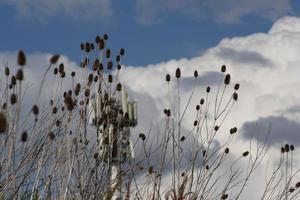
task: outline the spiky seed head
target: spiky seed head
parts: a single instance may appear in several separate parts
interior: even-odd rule
[[[90,52],[91,48],[90,44],[91,43],[87,42],[85,44],[85,50],[88,54]]]
[[[171,77],[169,76],[171,75],[167,74],[165,79],[166,79],[167,82],[170,82]]]
[[[33,105],[32,110],[33,114],[38,115],[39,113],[39,109],[37,105]]]
[[[58,69],[59,73],[63,73],[64,71],[64,64],[62,63],[61,62]]]
[[[95,44],[91,43],[91,50],[94,50],[94,45]]]
[[[59,127],[61,123],[60,120],[56,120],[56,126]]]
[[[141,141],[145,141],[146,137],[144,133],[140,133],[139,135],[139,139],[140,138],[143,140]]]
[[[88,77],[88,81],[91,82],[93,82],[93,78],[94,78],[92,73],[90,73]]]
[[[17,59],[18,65],[22,66],[26,65],[26,58],[25,54],[21,49],[18,53],[18,58]]]
[[[297,182],[295,186],[298,188],[300,187],[300,182]]]
[[[120,55],[123,56],[124,56],[125,52],[125,50],[126,49],[122,48],[120,50]]]
[[[228,194],[222,194],[222,195],[221,199],[224,200],[228,198]]]
[[[196,69],[194,72],[194,77],[197,78],[198,76],[198,71]]]
[[[116,62],[120,62],[121,58],[120,55],[117,55],[116,58]]]
[[[60,55],[56,54],[54,55],[50,58],[50,63],[52,64],[56,64],[60,57]]]
[[[16,74],[16,79],[20,81],[24,80],[24,74],[22,69],[19,69]]]
[[[108,77],[108,82],[111,83],[113,82],[113,78],[111,74],[109,74]]]
[[[203,105],[204,104],[204,100],[203,97],[200,101],[200,105]]]
[[[52,109],[52,113],[55,114],[57,113],[57,107],[53,107]]]
[[[85,91],[85,96],[88,97],[90,96],[90,90],[87,88]]]
[[[238,132],[237,131],[237,127],[234,127],[233,130],[234,133]]]
[[[9,68],[7,67],[5,67],[5,75],[8,76],[9,76],[10,72]]]
[[[96,159],[99,157],[99,153],[97,151],[95,154],[94,152],[93,158]]]
[[[75,77],[76,74],[75,71],[72,71],[71,73],[71,77]]]
[[[206,165],[205,169],[206,167],[206,170],[208,170],[210,169],[209,165]]]
[[[287,144],[285,144],[285,152],[289,152],[290,150],[290,146]]]
[[[222,65],[221,67],[221,71],[222,73],[226,72],[226,65]]]
[[[102,50],[105,48],[105,43],[104,39],[101,38],[99,42],[99,49]]]
[[[17,95],[13,93],[10,98],[10,102],[12,106],[13,105],[17,102]]]
[[[7,106],[7,103],[5,101],[2,106],[2,109],[5,110],[6,110]]]
[[[80,45],[80,50],[84,50],[84,44],[82,42]]]
[[[8,127],[7,119],[5,114],[2,112],[0,112],[0,134],[1,134],[5,133]]]
[[[95,39],[95,42],[98,43],[99,43],[101,38],[99,38],[101,37],[97,35]]]
[[[70,111],[72,111],[74,108],[74,102],[71,96],[66,96],[68,97],[65,97],[64,101],[66,108]]]
[[[167,109],[167,115],[166,113],[167,117],[169,117],[171,116],[171,110],[169,109]]]
[[[233,98],[236,102],[238,99],[238,95],[235,91],[233,94]]]
[[[13,76],[11,78],[11,83],[12,85],[16,85],[16,78],[17,77]]]
[[[196,110],[199,111],[200,109],[200,105],[196,105]]]
[[[196,119],[193,123],[194,126],[197,126],[198,122]]]
[[[153,166],[150,166],[148,170],[148,173],[151,174],[155,171],[154,170]]]
[[[283,147],[281,147],[281,153],[285,153],[285,148]]]
[[[228,85],[230,82],[231,77],[230,74],[228,74],[225,76],[224,83],[226,85]]]
[[[106,58],[110,58],[111,54],[111,53],[110,49],[107,49],[106,52]]]
[[[290,147],[291,151],[294,151],[294,145],[291,144]]]
[[[105,39],[103,40],[108,40],[109,37],[108,34],[104,34],[103,38]]]
[[[208,86],[206,89],[206,91],[208,94],[211,90],[212,89]]]
[[[98,81],[98,77],[97,74],[94,78],[94,82],[97,82]]]
[[[206,155],[206,150],[202,150],[204,151],[202,153],[204,154],[202,154],[204,158]]]
[[[175,76],[178,80],[181,76],[181,72],[180,68],[177,68],[175,74]]]
[[[182,136],[180,139],[181,143],[182,142],[186,139],[185,136]]]
[[[249,151],[245,151],[242,155],[244,157],[248,156],[249,155]]]
[[[28,134],[25,130],[21,135],[21,140],[22,142],[26,142],[28,138]]]
[[[215,126],[214,129],[216,131],[220,130],[219,129],[219,126]]]
[[[292,187],[290,187],[289,190],[290,193],[294,192],[295,189]]]
[[[55,135],[51,130],[48,134],[48,139],[52,141],[53,140],[55,139]]]
[[[117,67],[118,70],[121,70],[121,64],[118,64]]]
[[[113,62],[111,61],[110,60],[107,64],[107,68],[110,70],[112,70],[113,66]]]
[[[100,61],[97,59],[95,59],[93,65],[93,71],[97,71],[98,70]]]
[[[66,77],[66,73],[63,71],[61,74],[61,78],[65,78]]]
[[[55,76],[58,72],[58,68],[54,68],[53,72]]]
[[[226,148],[225,151],[226,154],[230,153],[229,152],[229,148]]]
[[[122,90],[122,86],[121,83],[118,83],[116,87],[117,91],[121,91]]]
[[[235,83],[234,89],[237,90],[240,88],[240,84],[238,82],[236,85]]]

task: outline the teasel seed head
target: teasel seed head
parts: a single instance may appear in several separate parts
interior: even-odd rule
[[[109,74],[108,77],[108,82],[111,83],[113,82],[113,78],[111,74]]]
[[[204,104],[204,100],[203,97],[200,101],[200,105],[203,105]]]
[[[141,133],[139,134],[139,138],[143,139],[141,140],[144,141],[145,141],[146,137],[145,134]]]
[[[226,154],[230,153],[229,152],[229,148],[226,148],[225,151]]]
[[[61,78],[65,78],[66,74],[64,71],[61,73]]]
[[[66,96],[68,97],[65,97],[64,101],[66,108],[70,111],[72,111],[74,108],[74,102],[71,96]]]
[[[118,70],[121,70],[122,66],[121,68],[121,64],[118,64],[117,67]]]
[[[180,139],[181,143],[182,142],[186,139],[185,136],[182,136]]]
[[[5,67],[5,75],[8,76],[9,76],[10,72],[10,71],[9,67]]]
[[[233,98],[236,102],[238,99],[238,95],[235,91],[233,94]]]
[[[225,76],[224,83],[226,85],[228,85],[230,82],[230,78],[231,80],[230,74],[228,74]]]
[[[119,56],[121,55],[117,55],[116,58],[116,62],[120,62],[121,57]]]
[[[290,193],[294,192],[295,189],[292,187],[290,187],[289,190]]]
[[[289,152],[290,150],[290,146],[287,144],[285,144],[285,152]]]
[[[98,81],[98,77],[97,74],[94,78],[94,82],[97,82]]]
[[[55,139],[55,135],[51,130],[48,134],[48,139],[51,141]]]
[[[90,90],[87,88],[85,91],[85,96],[88,97],[90,96]]]
[[[294,151],[294,145],[291,144],[290,147],[291,151]]]
[[[197,78],[198,76],[198,71],[196,69],[194,72],[194,77]]]
[[[199,111],[200,109],[200,105],[196,105],[196,110]]]
[[[221,71],[222,73],[226,72],[226,65],[222,65],[221,67]]]
[[[194,126],[197,126],[198,122],[196,119],[193,123]]]
[[[208,94],[211,90],[212,89],[208,86],[206,89],[206,91]]]
[[[214,129],[216,132],[219,130],[219,126],[215,126]]]
[[[250,151],[246,151],[241,155],[244,157],[248,156],[249,152]]]
[[[64,64],[62,63],[61,62],[58,69],[59,73],[63,73],[64,71]]]
[[[109,37],[108,34],[104,34],[103,38],[105,39],[103,40],[108,40]]]
[[[239,89],[240,85],[238,82],[236,85],[235,83],[234,89],[237,90]]]
[[[297,182],[295,186],[298,188],[300,187],[300,182]]]
[[[100,61],[97,59],[95,59],[93,65],[93,71],[97,71],[99,67]]]
[[[285,153],[285,148],[283,147],[281,147],[281,153]]]
[[[72,71],[71,73],[71,77],[75,77],[76,74],[75,71]]]
[[[95,44],[91,43],[91,50],[94,50],[94,45]]]
[[[180,68],[177,68],[175,74],[175,76],[178,80],[181,76],[181,72]]]
[[[13,76],[11,78],[11,83],[12,85],[16,85],[16,78],[17,77]]]
[[[113,62],[112,61],[108,61],[110,62],[107,62],[107,68],[110,70],[112,70],[113,66]]]
[[[104,39],[101,38],[99,42],[99,49],[102,50],[105,48],[105,43]]]
[[[16,74],[16,79],[20,81],[24,80],[24,74],[22,69],[19,69]]]
[[[10,102],[12,106],[13,105],[17,102],[17,95],[13,93],[10,98]]]
[[[148,170],[148,173],[151,174],[155,171],[154,170],[153,166],[150,166]]]
[[[208,170],[210,169],[209,165],[206,165],[205,169],[206,167],[206,170]]]
[[[28,137],[28,134],[25,130],[21,135],[21,140],[23,143],[27,141]]]
[[[118,83],[116,87],[117,91],[121,92],[120,91],[122,90],[122,86],[121,83]]]
[[[169,117],[171,116],[171,110],[169,109],[167,109],[167,115],[166,113],[167,117]]]
[[[125,50],[126,49],[122,48],[120,50],[120,55],[123,56],[124,56],[125,52]]]
[[[0,112],[0,134],[2,134],[6,132],[8,128],[8,125],[6,115],[2,112]]]
[[[165,79],[166,79],[167,82],[170,82],[171,77],[169,76],[171,75],[167,74]]]
[[[18,60],[18,65],[22,66],[26,65],[26,58],[25,54],[21,49],[18,53],[18,57],[17,62]]]
[[[53,107],[52,109],[52,113],[55,114],[57,113],[57,107]]]
[[[33,114],[38,115],[39,113],[39,109],[37,105],[33,105],[32,110]]]
[[[228,194],[222,194],[221,199],[224,200],[228,198]]]
[[[88,77],[88,81],[91,82],[93,82],[93,78],[94,78],[92,73],[90,73]]]
[[[61,123],[60,120],[56,120],[56,126],[59,127]]]
[[[80,45],[80,50],[84,50],[84,44],[82,42]]]
[[[110,58],[111,54],[111,53],[110,49],[107,49],[106,52],[106,58]]]
[[[56,54],[54,55],[50,58],[50,63],[52,64],[56,64],[60,57],[60,55]]]
[[[58,68],[54,68],[53,72],[55,76],[58,72]]]
[[[90,52],[91,48],[90,44],[91,43],[87,42],[85,44],[85,50],[88,54]]]

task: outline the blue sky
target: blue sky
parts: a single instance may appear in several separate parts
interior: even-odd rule
[[[277,18],[286,15],[299,15],[300,1],[277,0],[273,2],[269,0],[255,1],[228,1],[228,8],[217,0],[213,0],[211,4],[204,0],[189,0],[184,3],[178,0],[163,1],[159,0],[125,1],[118,0],[114,1],[99,0],[95,1],[86,1],[86,5],[77,0],[71,6],[68,0],[55,0],[53,5],[42,0],[23,1],[9,0],[0,0],[0,25],[0,51],[14,51],[21,48],[30,53],[37,53],[41,52],[66,54],[71,60],[79,62],[80,56],[79,45],[81,41],[93,40],[96,34],[108,33],[111,39],[110,44],[114,51],[123,46],[126,50],[125,64],[139,66],[156,63],[176,58],[190,58],[199,54],[208,48],[217,45],[222,38],[246,35],[257,32],[266,32]],[[86,13],[80,13],[80,7],[90,9],[91,16],[86,17]],[[246,9],[242,9],[243,4],[248,4]]]

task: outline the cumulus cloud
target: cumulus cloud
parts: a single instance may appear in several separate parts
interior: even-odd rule
[[[248,15],[256,15],[260,17],[265,19],[274,20],[292,11],[292,9],[290,1],[282,0],[237,0],[223,1],[213,0],[209,1],[203,0],[188,0],[184,1],[176,0],[136,0],[136,8],[138,15],[138,20],[143,24],[152,24],[157,22],[161,20],[161,16],[165,13],[170,13],[174,12],[197,18],[212,19],[220,23],[235,23],[240,21],[244,17]]]
[[[75,19],[94,20],[103,22],[108,19],[112,18],[113,9],[110,0],[87,0],[83,1],[79,0],[54,0],[50,1],[46,0],[29,0],[31,1],[23,0],[0,0],[0,4],[5,4],[11,6],[16,10],[16,14],[17,18],[21,19],[42,20],[53,17],[63,17]]]

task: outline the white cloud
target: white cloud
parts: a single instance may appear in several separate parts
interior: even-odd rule
[[[152,24],[157,22],[161,20],[162,15],[165,13],[170,13],[174,12],[197,18],[212,19],[220,23],[235,23],[240,21],[244,17],[248,15],[256,15],[263,18],[271,20],[275,20],[280,17],[291,12],[292,8],[289,0],[235,0],[223,1],[213,0],[209,1],[203,0],[188,0],[184,1],[176,0],[154,0],[136,0],[136,6],[138,14],[138,20],[143,24]]]
[[[28,19],[38,21],[44,20],[48,18],[55,17],[63,17],[67,18],[88,20],[104,22],[112,18],[113,9],[111,3],[111,1],[107,0],[84,0],[86,1],[78,0],[25,0],[0,0],[0,3],[4,3],[11,6],[16,9],[16,14],[17,18],[22,19]]]
[[[232,126],[238,126],[240,129],[244,123],[254,121],[261,118],[266,119],[277,119],[281,116],[294,121],[300,123],[300,113],[295,108],[299,107],[300,97],[300,82],[299,78],[300,70],[299,66],[300,62],[299,51],[300,53],[300,18],[289,17],[285,17],[278,20],[273,26],[268,33],[258,33],[247,36],[223,39],[218,45],[205,51],[202,55],[191,59],[185,59],[173,60],[153,65],[134,67],[127,67],[121,71],[121,79],[126,85],[132,97],[138,99],[139,115],[139,125],[133,132],[134,142],[139,132],[148,132],[152,127],[151,134],[147,136],[156,139],[162,137],[163,129],[162,117],[164,108],[176,104],[176,92],[169,95],[165,76],[168,72],[174,80],[174,74],[177,67],[182,69],[182,88],[180,92],[181,96],[181,109],[185,106],[191,92],[191,84],[194,70],[197,69],[199,73],[199,82],[203,84],[210,84],[212,87],[212,92],[216,92],[216,85],[206,78],[214,79],[217,75],[221,65],[226,64],[227,70],[232,76],[232,81],[241,83],[241,87],[239,91],[239,99],[227,121],[222,128],[222,132],[217,138],[221,140]],[[192,124],[195,117],[195,105],[198,104],[201,97],[205,96],[205,89],[206,85],[197,84],[197,89],[188,109],[187,114],[183,123],[183,135],[192,129]],[[45,62],[47,56],[43,55],[36,56],[32,55],[27,60],[37,60],[27,67],[32,74],[32,82],[36,78],[40,77],[40,72],[36,67]],[[247,148],[249,143],[244,137],[240,136],[235,145],[231,147],[233,154]],[[0,62],[15,60],[14,54],[10,54],[0,53]],[[272,155],[279,155],[278,146],[271,150]],[[68,66],[75,69],[75,64],[66,60]],[[258,180],[264,172],[258,170],[258,176],[253,180]],[[289,137],[289,133],[283,133],[287,141]],[[257,187],[257,184],[250,184],[250,188]],[[268,158],[272,161],[277,156],[271,156]],[[231,83],[229,91],[234,86]],[[190,148],[189,144],[184,148]],[[174,88],[171,85],[171,92]],[[296,136],[291,134],[291,138]],[[288,126],[285,130],[289,130]],[[277,135],[282,133],[277,132]]]

